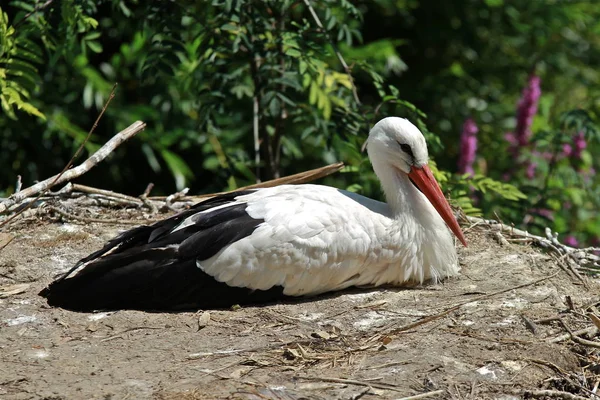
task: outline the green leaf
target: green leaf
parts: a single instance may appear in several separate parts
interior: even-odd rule
[[[102,49],[102,45],[98,42],[94,41],[87,41],[86,43],[88,47],[91,50],[96,53],[102,53],[103,47]]]
[[[302,53],[298,50],[293,48],[289,48],[285,50],[285,54],[291,57],[297,58],[301,57]]]
[[[159,150],[161,155],[175,179],[175,183],[178,190],[181,190],[185,188],[186,182],[187,180],[192,178],[193,174],[191,170],[185,161],[181,157],[170,151],[166,149]]]

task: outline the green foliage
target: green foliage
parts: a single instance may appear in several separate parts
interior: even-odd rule
[[[0,106],[9,118],[16,120],[15,108],[45,120],[45,117],[29,100],[39,81],[38,72],[35,65],[41,61],[40,49],[35,43],[23,37],[17,36],[14,27],[9,24],[8,16],[0,7]]]
[[[512,218],[521,218],[531,227],[539,229],[550,224],[558,231],[573,233],[581,242],[600,237],[600,216],[597,210],[600,209],[600,188],[595,170],[600,168],[600,160],[592,156],[592,152],[597,151],[600,144],[600,132],[596,125],[594,116],[583,110],[577,109],[560,114],[557,123],[543,122],[549,129],[536,131],[533,136],[531,147],[523,150],[519,159],[523,165],[534,165],[533,171],[528,177],[526,168],[518,172],[513,180],[518,183],[527,195],[528,202],[527,207],[520,212],[508,214]],[[587,147],[578,155],[573,154],[577,141],[581,140],[582,134]]]
[[[89,1],[53,2],[38,10],[19,1],[11,2],[19,34],[32,37],[45,51],[42,69],[37,77],[40,86],[39,107],[50,120],[44,126],[22,118],[5,133],[6,141],[18,137],[18,131],[43,130],[40,153],[50,147],[63,159],[84,137],[91,120],[102,106],[114,82],[120,83],[118,93],[87,149],[91,151],[115,131],[137,119],[145,120],[149,126],[139,137],[143,143],[138,149],[126,149],[126,159],[145,160],[145,164],[126,163],[108,170],[115,189],[129,186],[133,176],[149,168],[157,179],[172,181],[156,187],[166,191],[192,184],[199,185],[197,191],[214,191],[240,186],[343,159],[357,165],[365,163],[359,149],[376,118],[390,113],[416,117],[423,127],[422,114],[410,103],[400,98],[399,92],[376,70],[381,58],[372,66],[360,51],[345,57],[364,87],[376,89],[377,94],[360,103],[353,80],[339,61],[339,46],[350,50],[361,37],[362,12],[346,0],[312,2],[323,30],[305,5],[290,1],[211,1],[132,5],[119,0],[97,3]],[[47,160],[37,158],[37,163],[28,163],[24,156],[10,162],[27,180],[40,179],[36,171]],[[390,41],[385,53],[401,65]],[[26,165],[32,170],[29,176],[21,168]],[[365,46],[364,52],[374,53],[373,47]],[[435,135],[428,133],[433,142],[440,144]],[[139,190],[146,184],[140,181]]]
[[[482,210],[474,205],[475,195],[486,196],[494,202],[500,201],[507,209],[511,207],[510,202],[517,202],[527,199],[527,196],[523,193],[515,186],[511,184],[498,181],[480,174],[476,174],[472,176],[469,174],[460,175],[438,170],[436,162],[430,162],[432,171],[441,186],[448,193],[452,203],[456,206],[460,207],[466,215],[475,216],[480,216],[483,214]]]

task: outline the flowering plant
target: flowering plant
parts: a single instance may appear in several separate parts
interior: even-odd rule
[[[470,116],[465,122],[462,130],[458,172],[463,179],[456,178],[452,185],[461,205],[469,211],[479,211],[487,215],[497,213],[500,217],[539,234],[547,226],[562,234],[564,243],[572,246],[597,245],[600,239],[600,184],[596,169],[600,167],[600,161],[592,156],[600,141],[600,132],[596,126],[594,113],[579,109],[562,113],[556,122],[552,120],[549,110],[553,97],[542,97],[542,79],[538,76],[531,74],[517,104],[515,130],[504,134],[506,152],[494,154],[494,160],[477,153],[477,120]],[[481,182],[487,182],[479,172],[491,177],[498,176],[505,184],[511,184],[520,189],[519,193],[512,191],[512,198],[504,193],[511,185],[503,187],[493,183],[504,199],[520,200],[511,204],[501,202],[481,188]],[[546,102],[544,109],[538,114],[541,100]]]

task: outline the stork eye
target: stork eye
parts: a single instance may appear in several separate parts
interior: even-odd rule
[[[412,157],[413,157],[413,153],[411,148],[410,145],[406,144],[399,143],[401,150],[403,151]]]

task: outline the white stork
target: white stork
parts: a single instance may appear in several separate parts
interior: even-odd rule
[[[289,185],[230,193],[209,199],[179,214],[149,226],[141,226],[125,232],[109,242],[105,247],[83,259],[67,273],[41,292],[51,305],[82,311],[129,308],[151,310],[229,307],[235,304],[270,302],[287,297],[314,295],[355,286],[399,285],[438,280],[458,274],[459,268],[454,243],[446,224],[466,247],[465,239],[447,201],[428,167],[428,150],[422,133],[406,119],[390,117],[380,121],[372,128],[367,142],[369,158],[385,192],[387,204],[331,187],[316,185]]]

